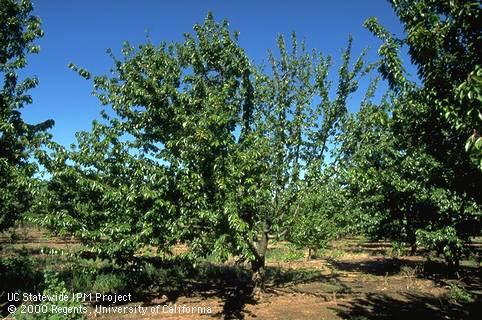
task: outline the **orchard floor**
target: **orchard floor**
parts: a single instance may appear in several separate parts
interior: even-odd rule
[[[93,305],[89,305],[88,319],[289,319],[482,319],[482,285],[480,257],[463,261],[458,275],[451,275],[439,259],[431,259],[429,263],[424,256],[395,255],[389,243],[381,242],[366,242],[359,238],[350,238],[334,242],[316,259],[306,260],[301,252],[295,251],[284,243],[276,243],[271,246],[267,269],[267,281],[265,292],[254,297],[249,282],[232,276],[234,272],[223,272],[235,267],[229,264],[220,265],[213,264],[211,268],[218,268],[211,274],[219,274],[220,278],[214,277],[203,280],[193,279],[174,290],[160,287],[137,297],[129,304],[115,306],[134,307],[118,313],[108,309],[96,310]],[[0,237],[3,257],[27,252],[39,259],[47,259],[55,252],[76,250],[79,245],[73,240],[46,238],[44,232],[30,231],[17,234],[15,242],[11,242],[8,234]],[[139,305],[146,309],[146,314],[132,313]]]

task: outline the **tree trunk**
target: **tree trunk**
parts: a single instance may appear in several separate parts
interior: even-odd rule
[[[417,248],[416,242],[415,242],[411,243],[411,245],[410,256],[414,256],[416,254]]]
[[[308,250],[308,254],[306,258],[307,261],[309,261],[316,258],[317,254],[317,250],[318,249],[314,248],[309,247]]]
[[[448,267],[448,271],[449,275],[454,275],[458,278],[459,278],[459,274],[458,271],[460,267],[460,257],[458,253],[455,253],[453,256],[447,257],[447,255],[445,255],[445,259],[447,263]]]
[[[256,248],[255,259],[251,264],[252,270],[252,280],[254,287],[253,292],[256,294],[264,291],[265,273],[265,259],[268,243],[268,231],[264,230],[261,236]]]
[[[415,228],[412,224],[408,223],[407,223],[406,227],[407,231],[407,240],[410,245],[410,256],[414,256],[416,253],[417,248],[416,241],[416,237]]]

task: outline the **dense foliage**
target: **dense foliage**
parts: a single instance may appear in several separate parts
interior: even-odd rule
[[[361,219],[368,233],[377,238],[382,237],[411,244],[413,252],[417,244],[442,252],[449,263],[457,265],[465,244],[473,236],[481,234],[482,174],[471,154],[464,152],[464,145],[471,131],[475,132],[469,140],[475,142],[480,122],[476,113],[480,111],[480,98],[475,97],[476,86],[469,90],[468,83],[480,64],[480,39],[480,6],[469,3],[453,1],[428,1],[393,1],[392,5],[406,28],[407,39],[396,39],[374,19],[367,20],[366,26],[384,42],[379,49],[380,59],[379,72],[389,83],[393,93],[378,106],[372,104],[363,107],[359,114],[346,126],[347,137],[345,144],[346,159],[350,159],[348,174],[354,194],[358,195],[366,217]],[[407,78],[399,53],[403,45],[408,46],[412,62],[417,67],[421,86]],[[461,88],[467,90],[467,97],[461,98]]]
[[[295,226],[290,237],[301,245],[307,240],[313,249],[323,246],[334,234],[335,227],[331,223],[321,224],[304,236],[303,230],[314,216],[319,221],[332,216],[336,206],[322,194],[329,189],[316,189],[331,142],[347,112],[346,100],[357,88],[358,79],[371,69],[363,61],[363,55],[350,65],[351,39],[343,55],[334,98],[330,98],[331,84],[327,77],[332,58],[309,52],[293,36],[289,52],[282,36],[278,40],[279,54],[269,53],[270,71],[253,66],[237,42],[237,34],[229,31],[227,22],[218,25],[209,14],[205,23],[194,27],[195,33],[186,35],[183,43],[162,44],[157,47],[149,43],[136,49],[126,43],[123,49],[123,60],[114,57],[113,77],[100,76],[94,77],[95,94],[104,106],[102,122],[94,122],[92,131],[78,133],[78,145],[70,150],[57,146],[52,158],[44,163],[53,176],[48,184],[47,214],[40,221],[59,234],[74,234],[96,253],[123,262],[132,259],[137,251],[148,244],[166,252],[177,242],[189,244],[189,254],[195,257],[211,255],[222,261],[232,256],[251,261],[256,281],[262,277],[269,237],[286,235],[288,228]],[[90,74],[84,69],[71,65],[81,76],[89,78]],[[311,213],[309,208],[318,205],[321,199],[327,205]]]
[[[43,35],[39,18],[31,15],[33,9],[30,1],[0,0],[0,74],[2,87],[0,93],[0,232],[12,226],[18,218],[31,207],[33,199],[32,177],[36,171],[36,167],[31,158],[33,154],[48,137],[45,131],[53,125],[53,121],[49,120],[36,125],[31,125],[24,122],[21,115],[21,109],[26,105],[32,103],[32,99],[28,91],[37,86],[38,82],[36,78],[19,79],[18,72],[26,66],[27,62],[26,58],[29,53],[39,53],[39,48],[34,42]]]

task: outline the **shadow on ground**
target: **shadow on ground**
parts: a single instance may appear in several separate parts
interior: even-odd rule
[[[432,280],[441,286],[445,285],[450,281],[455,280],[463,283],[466,288],[473,291],[480,291],[482,295],[482,269],[475,266],[460,266],[457,272],[447,266],[447,264],[440,260],[424,260],[421,256],[419,259],[407,258],[390,258],[368,259],[361,259],[345,261],[330,260],[330,264],[336,269],[342,271],[357,272],[379,276],[389,276],[403,273],[405,271],[412,269],[413,275],[419,278]]]
[[[340,249],[347,253],[360,254],[360,253],[372,255],[372,256],[377,255],[388,255],[392,250],[392,244],[387,242],[367,242],[361,243],[358,241],[352,241],[344,242],[344,244]],[[334,250],[337,247],[333,247]]]
[[[464,303],[453,299],[448,295],[437,296],[423,294],[416,292],[401,292],[389,294],[367,293],[360,297],[332,308],[340,318],[345,319],[469,319],[482,319],[482,295],[481,268],[476,267],[462,266],[454,273],[443,261],[425,260],[417,260],[408,257],[404,258],[361,259],[353,261],[330,261],[334,268],[341,271],[356,272],[378,276],[404,275],[408,273],[420,279],[428,279],[434,281],[438,287],[449,288],[454,284],[471,292],[475,301]]]
[[[409,293],[402,293],[398,299],[382,294],[368,294],[363,298],[358,298],[348,303],[344,303],[332,308],[341,319],[355,319],[359,320],[366,319],[391,319],[395,320],[418,319],[480,319],[482,314],[482,305],[480,299],[468,304],[462,304],[444,299],[439,299],[432,296]]]
[[[257,300],[253,297],[253,287],[251,283],[251,273],[244,267],[233,265],[220,265],[209,263],[205,263],[193,268],[187,265],[181,268],[179,264],[170,268],[170,274],[166,276],[154,276],[159,282],[150,281],[149,287],[145,287],[144,294],[140,293],[136,298],[140,301],[144,301],[145,306],[160,304],[176,303],[180,297],[197,297],[203,299],[216,298],[222,301],[222,310],[212,316],[216,318],[231,319],[243,319],[247,316],[252,316],[246,306],[257,304]],[[265,294],[270,296],[283,294],[282,288],[292,288],[298,285],[314,283],[333,282],[335,276],[327,276],[316,270],[296,269],[284,269],[280,267],[266,267],[266,279]],[[158,297],[163,297],[163,301],[159,301]],[[166,266],[163,266],[160,270],[165,270]]]

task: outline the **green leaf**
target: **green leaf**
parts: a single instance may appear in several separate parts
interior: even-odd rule
[[[467,153],[470,149],[473,143],[472,142],[473,138],[472,140],[472,137],[469,137],[469,139],[467,139],[465,146],[465,150]]]

